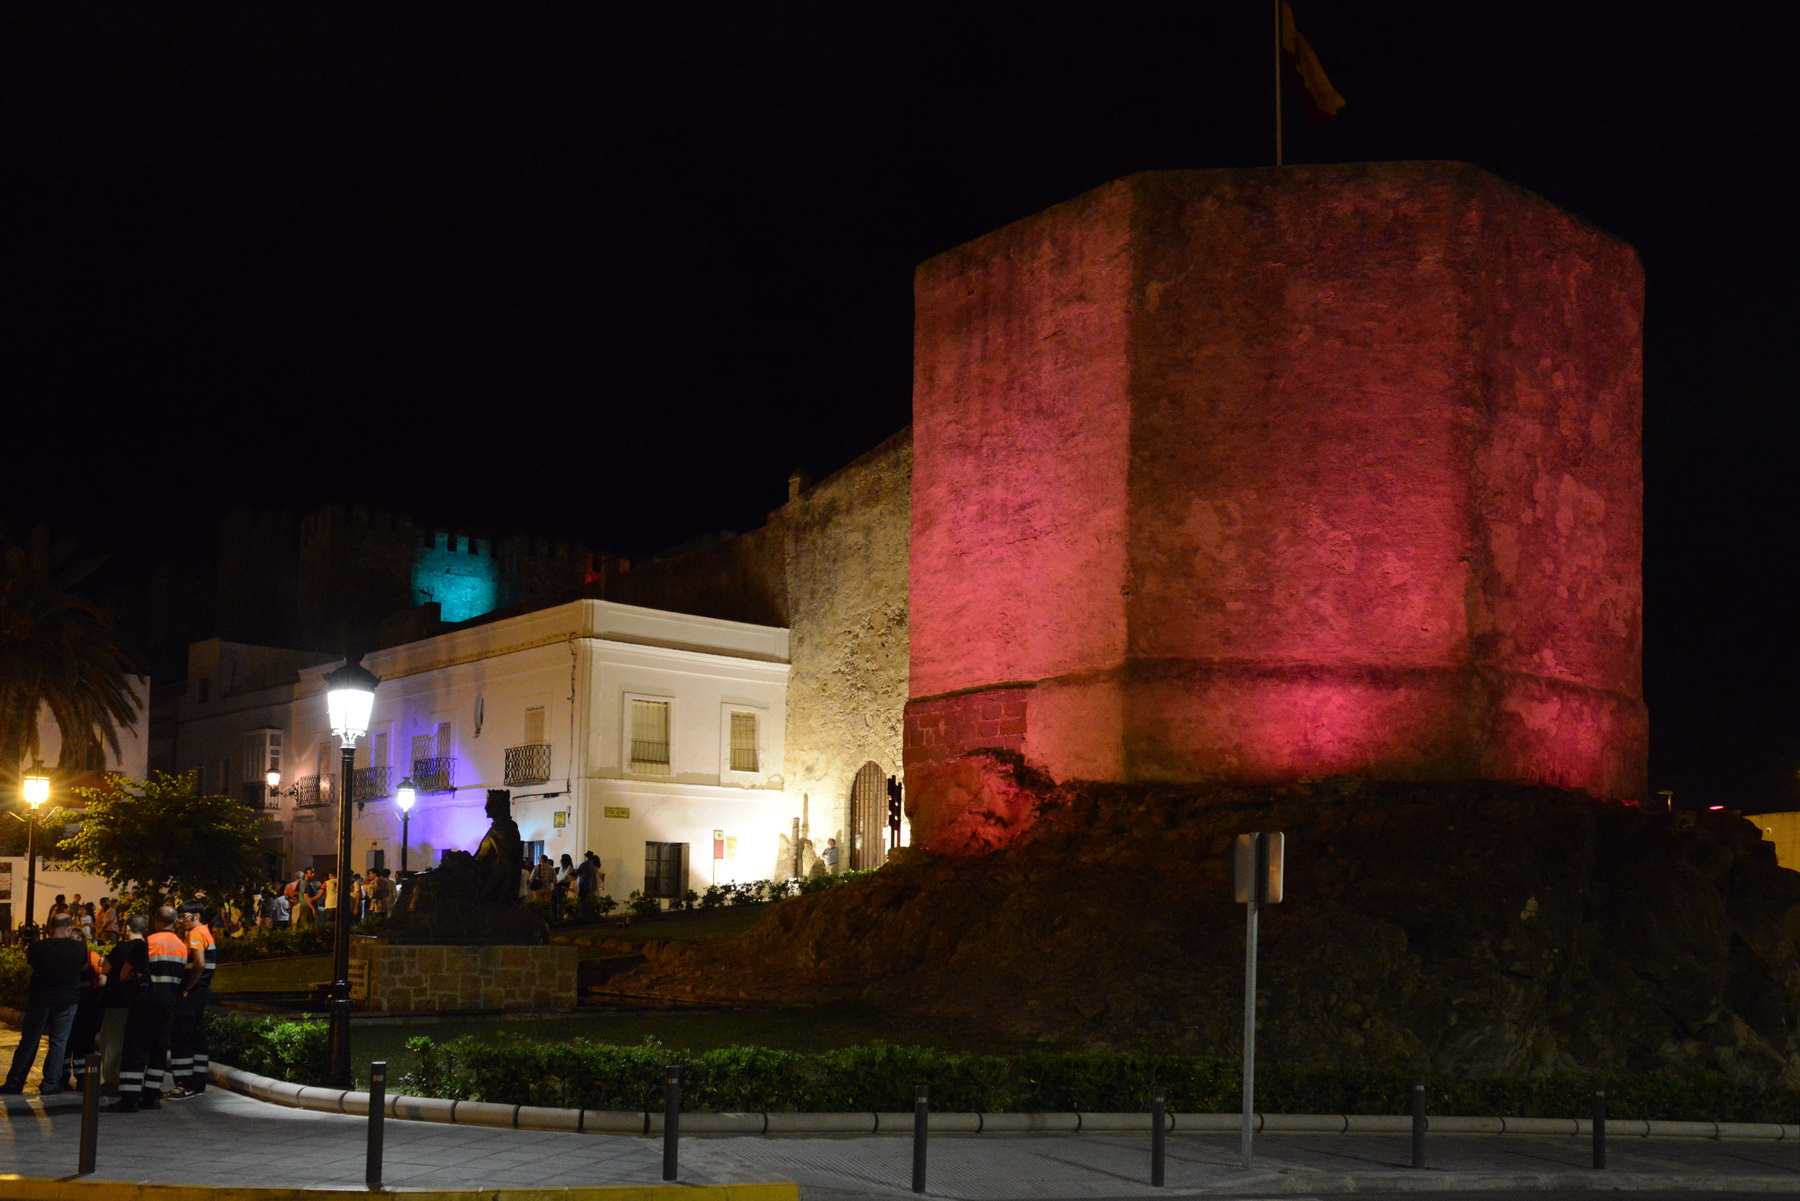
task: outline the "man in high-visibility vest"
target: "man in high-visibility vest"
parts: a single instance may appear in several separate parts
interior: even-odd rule
[[[188,1099],[206,1090],[209,1061],[205,1011],[216,966],[216,944],[209,927],[204,921],[205,913],[201,902],[189,902],[180,907],[177,917],[177,932],[185,941],[189,956],[189,963],[175,1011],[170,1046],[174,1088],[166,1094],[172,1100]]]
[[[193,959],[185,942],[170,930],[177,918],[174,909],[164,906],[151,916],[152,932],[145,941],[143,982],[136,990],[129,1004],[120,1077],[120,1094],[108,1112],[129,1113],[160,1107],[173,1015]]]

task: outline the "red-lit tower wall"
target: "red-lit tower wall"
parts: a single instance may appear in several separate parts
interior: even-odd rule
[[[1007,747],[1058,778],[1265,783],[1349,773],[1376,779],[1544,783],[1613,799],[1643,795],[1647,723],[1641,688],[1641,268],[1631,247],[1471,165],[1426,162],[1143,174],[1115,182],[927,262],[917,273],[907,786],[927,811],[944,763],[972,748]]]

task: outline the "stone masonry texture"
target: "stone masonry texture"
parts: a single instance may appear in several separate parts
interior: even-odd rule
[[[929,261],[917,272],[908,788],[929,790],[933,766],[973,748],[1008,748],[1060,779],[1273,783],[1345,773],[1390,780],[1543,783],[1611,799],[1642,795],[1648,722],[1641,692],[1641,268],[1632,249],[1536,197],[1466,164],[1423,162],[1143,174],[1117,181]]]
[[[906,699],[909,657],[907,597],[912,446],[910,431],[902,431],[813,487],[772,515],[766,534],[782,546],[792,665],[786,711],[786,789],[791,798],[807,797],[813,843],[821,848],[829,836],[847,848],[847,811],[852,781],[863,764],[875,761],[888,776],[901,772],[902,715]]]
[[[367,999],[358,997],[359,1007],[376,1012],[412,1013],[573,1008],[577,998],[576,963],[579,949],[569,946],[398,946],[358,939],[352,946],[352,959],[367,960]]]

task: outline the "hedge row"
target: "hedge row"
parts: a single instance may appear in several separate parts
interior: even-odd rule
[[[466,1036],[446,1043],[416,1037],[407,1044],[419,1061],[403,1085],[415,1094],[561,1107],[632,1110],[660,1108],[665,1065],[683,1064],[683,1107],[703,1111],[903,1111],[911,1109],[914,1085],[929,1084],[935,1109],[968,1112],[1130,1112],[1147,1110],[1151,1089],[1160,1083],[1177,1112],[1234,1112],[1239,1105],[1240,1083],[1237,1066],[1215,1059],[1112,1052],[1024,1052],[1008,1056],[977,1056],[879,1043],[811,1054],[742,1046],[697,1053],[674,1052],[651,1041],[631,1047],[580,1041],[549,1043],[512,1036],[489,1042]],[[1428,1106],[1441,1115],[1571,1116],[1588,1113],[1594,1088],[1607,1088],[1610,1111],[1620,1116],[1675,1120],[1800,1121],[1800,1092],[1751,1089],[1712,1075],[1657,1073],[1622,1079],[1466,1080],[1427,1078]],[[1258,1072],[1258,1107],[1268,1112],[1394,1114],[1409,1112],[1413,1073],[1332,1068],[1273,1067]]]
[[[1008,1056],[977,1056],[879,1043],[810,1054],[742,1046],[696,1053],[672,1050],[654,1041],[623,1047],[580,1039],[552,1043],[506,1034],[492,1041],[465,1036],[444,1043],[418,1036],[406,1044],[418,1061],[399,1086],[414,1095],[569,1108],[659,1110],[666,1065],[683,1065],[683,1108],[698,1111],[896,1112],[911,1109],[914,1085],[930,1084],[935,1110],[971,1112],[1138,1112],[1147,1109],[1150,1089],[1160,1082],[1177,1112],[1234,1112],[1239,1102],[1237,1067],[1221,1060],[1111,1052],[1026,1052]],[[1751,1089],[1715,1075],[1663,1072],[1613,1079],[1463,1080],[1428,1076],[1428,1108],[1438,1114],[1567,1117],[1588,1113],[1593,1088],[1606,1087],[1609,1111],[1618,1118],[1800,1123],[1800,1091]],[[1412,1073],[1329,1068],[1272,1067],[1257,1074],[1258,1107],[1266,1112],[1384,1114],[1409,1113]],[[325,1073],[326,1029],[324,1022],[257,1019],[211,1011],[211,1055],[220,1062],[299,1083],[320,1083]]]

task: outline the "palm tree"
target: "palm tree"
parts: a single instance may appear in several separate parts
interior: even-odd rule
[[[135,720],[142,704],[132,688],[133,661],[115,640],[113,622],[108,612],[72,591],[101,565],[101,558],[77,558],[72,541],[53,541],[47,529],[39,525],[23,543],[8,545],[0,555],[0,771],[15,772],[39,751],[38,716],[47,709],[61,734],[60,769],[83,769],[101,748],[120,754],[119,729]]]

